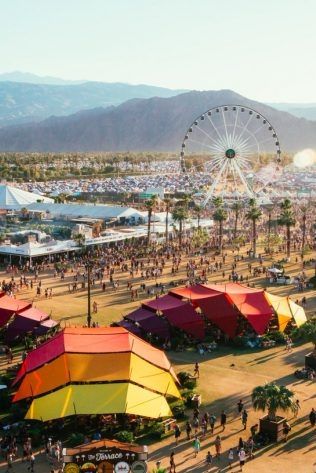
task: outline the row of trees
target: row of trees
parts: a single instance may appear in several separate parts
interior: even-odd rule
[[[191,200],[190,196],[186,196],[174,203],[170,197],[164,199],[164,205],[166,213],[165,230],[166,241],[168,240],[169,230],[169,219],[171,214],[174,222],[178,223],[179,227],[179,243],[182,244],[182,239],[184,222],[188,219],[190,207],[198,221],[198,228],[200,225],[200,220],[203,209],[200,205],[191,205]],[[259,222],[263,215],[262,209],[258,207],[255,199],[249,199],[247,206],[243,203],[239,201],[234,202],[231,207],[234,214],[233,238],[236,239],[238,232],[238,226],[242,214],[251,223],[252,229],[252,251],[255,256],[257,252],[257,227]],[[279,211],[276,220],[278,225],[285,227],[286,231],[286,242],[287,256],[289,259],[291,252],[291,227],[295,226],[296,220],[294,214],[293,205],[289,199],[285,199],[279,205]],[[217,225],[218,250],[222,252],[223,242],[224,226],[225,222],[228,218],[228,213],[227,209],[224,205],[222,198],[218,197],[213,199],[213,211],[212,216]],[[151,228],[153,213],[157,206],[157,197],[153,196],[152,198],[145,202],[145,204],[148,214],[148,234],[147,238],[149,246],[151,235]],[[267,243],[268,251],[270,251],[270,245],[274,242],[271,236],[272,220],[272,211],[276,209],[272,204],[265,206],[267,213]],[[301,206],[302,216],[302,249],[304,249],[306,240],[306,225],[308,206]]]

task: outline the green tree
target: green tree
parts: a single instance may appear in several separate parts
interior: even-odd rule
[[[147,227],[147,246],[151,245],[150,244],[151,238],[151,231],[152,215],[157,203],[157,196],[153,195],[150,199],[145,202],[145,206],[147,210],[148,214]]]
[[[246,219],[251,221],[252,223],[252,250],[255,257],[256,253],[256,249],[257,233],[256,228],[257,230],[257,222],[260,218],[262,214],[261,210],[257,207],[256,202],[254,199],[250,199],[249,202],[249,209],[246,214]]]
[[[306,322],[298,328],[295,329],[293,333],[293,338],[297,339],[301,339],[308,342],[312,343],[314,346],[314,350],[316,353],[316,320],[313,320],[313,319]]]
[[[235,240],[237,236],[238,224],[240,213],[242,206],[241,202],[237,201],[233,203],[232,208],[232,209],[234,212],[235,219],[234,220],[234,228],[233,237]]]
[[[173,221],[178,223],[179,225],[179,234],[178,232],[179,238],[179,244],[181,247],[182,242],[183,230],[183,226],[184,222],[188,217],[188,209],[183,206],[176,206],[173,211],[172,214]]]
[[[203,207],[200,205],[196,204],[194,208],[194,211],[197,216],[198,229],[200,229],[200,222],[201,214],[203,210]]]
[[[291,201],[289,199],[285,199],[280,205],[281,211],[278,221],[279,224],[286,227],[286,242],[287,254],[287,258],[290,258],[291,250],[291,227],[295,225],[295,220],[293,212],[292,205]]]
[[[219,208],[223,206],[223,199],[220,197],[214,197],[212,201],[213,204],[215,208]]]
[[[218,225],[218,244],[219,252],[222,253],[223,232],[223,224],[227,219],[227,212],[222,208],[224,207],[218,206],[220,207],[216,207],[215,212],[214,210],[213,217],[214,221],[216,221]]]
[[[278,410],[285,412],[291,411],[292,412],[296,412],[296,407],[295,403],[293,399],[294,393],[285,386],[279,386],[273,382],[272,383],[268,383],[262,386],[258,386],[252,390],[252,403],[255,411],[268,411],[268,416],[269,420],[274,421],[276,420],[277,412]]]
[[[169,216],[170,210],[172,203],[172,199],[168,197],[165,197],[164,200],[166,214],[165,225],[165,238],[166,244],[168,243],[169,235]]]

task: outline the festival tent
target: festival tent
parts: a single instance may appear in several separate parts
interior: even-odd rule
[[[280,331],[283,332],[290,321],[293,318],[295,322],[298,327],[305,323],[307,320],[304,309],[300,306],[295,303],[287,297],[282,297],[274,295],[269,293],[265,293],[266,298],[276,313],[278,318],[279,328]]]
[[[292,318],[292,313],[290,307],[289,302],[287,297],[282,297],[274,295],[269,293],[264,293],[267,300],[273,308],[278,318],[279,330],[284,333],[285,328]]]
[[[122,327],[134,334],[134,335],[141,336],[141,329],[136,325],[130,321],[123,319],[116,324],[117,326]]]
[[[59,324],[58,322],[51,319],[46,319],[48,320],[45,320],[35,327],[33,333],[37,336],[44,335],[49,331],[57,327]]]
[[[272,310],[264,295],[264,291],[258,291],[251,293],[252,292],[241,293],[235,292],[230,292],[227,294],[229,298],[240,312],[247,320],[257,334],[262,335],[265,331],[273,314]]]
[[[297,326],[298,327],[299,327],[304,324],[307,320],[304,309],[300,306],[294,302],[290,299],[288,299],[289,305],[294,319]]]
[[[46,420],[72,414],[115,413],[128,413],[151,417],[170,415],[170,410],[164,396],[180,397],[177,385],[177,379],[165,354],[121,327],[108,327],[104,328],[67,328],[39,347],[28,354],[13,384],[20,383],[13,401],[29,398],[33,399],[27,417]],[[44,405],[51,407],[45,414]]]
[[[226,334],[232,338],[236,335],[238,316],[238,312],[231,303],[227,297],[224,293],[210,293],[208,298],[203,298],[196,301],[197,304],[203,312],[206,317]]]
[[[200,284],[186,287],[180,287],[172,290],[168,293],[181,299],[188,299],[195,307],[199,305],[199,301],[212,297],[213,290],[212,290],[205,286]]]
[[[49,319],[49,315],[39,310],[34,307],[30,307],[16,313],[13,321],[9,325],[5,336],[7,341],[10,341],[17,337],[26,333],[31,332],[42,322]]]
[[[155,418],[168,417],[172,414],[167,401],[164,396],[142,388],[136,385],[129,383],[114,383],[110,384],[94,384],[66,386],[59,390],[42,397],[34,399],[26,415],[26,419],[35,419],[47,421],[73,415],[89,415],[109,413],[114,414],[123,413],[137,415],[143,417]]]
[[[192,305],[168,294],[164,296],[147,302],[143,304],[143,307],[161,312],[170,324],[182,330],[196,339],[201,340],[205,337],[205,325],[200,314],[197,313]]]
[[[0,295],[0,328],[6,324],[13,314],[26,309],[27,308],[31,307],[31,303],[25,301],[19,300],[9,296],[2,292]]]
[[[170,337],[170,332],[168,324],[163,318],[157,316],[156,313],[149,310],[143,308],[139,308],[126,316],[127,319],[137,323],[143,331],[149,332],[160,337],[165,339]]]

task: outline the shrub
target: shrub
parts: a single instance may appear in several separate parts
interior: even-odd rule
[[[174,417],[177,419],[183,419],[185,416],[185,408],[184,403],[182,400],[174,403],[170,406]]]
[[[192,398],[195,393],[193,390],[189,390],[191,391],[187,391],[182,394],[183,401],[185,406],[189,408],[192,407]]]
[[[160,422],[156,422],[152,424],[148,430],[148,434],[152,439],[156,440],[160,440],[165,433],[165,429],[163,424]]]
[[[283,333],[279,331],[275,331],[270,333],[269,332],[269,336],[270,340],[274,340],[277,343],[284,343],[285,341],[285,337]]]
[[[187,389],[192,390],[196,387],[196,379],[191,379],[193,380],[190,380],[186,382],[185,382],[183,386]]]
[[[129,431],[124,430],[115,434],[115,438],[119,441],[128,443],[132,443],[134,439],[134,437],[133,433]]]
[[[69,445],[70,447],[74,447],[78,445],[80,445],[84,443],[84,438],[85,438],[84,434],[77,432],[79,433],[72,433],[70,438],[69,441]]]
[[[177,375],[179,380],[180,384],[183,385],[190,380],[190,375],[191,377],[190,373],[186,372],[182,371],[184,372],[181,372]]]
[[[32,439],[32,445],[35,447],[37,447],[41,446],[42,440],[42,430],[38,428],[34,428],[29,431],[30,436]]]

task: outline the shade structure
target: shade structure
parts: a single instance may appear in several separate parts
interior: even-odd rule
[[[127,319],[138,323],[138,324],[144,331],[149,332],[160,337],[165,339],[170,337],[170,331],[167,322],[162,318],[157,316],[155,312],[143,308],[139,308],[126,316]]]
[[[124,328],[133,334],[139,336],[141,336],[141,329],[136,325],[132,322],[128,320],[123,319],[117,323],[117,325]]]
[[[176,377],[164,352],[153,347],[121,327],[95,328],[65,329],[50,340],[31,352],[25,360],[15,380],[15,384],[20,383],[13,402],[32,397],[32,404],[28,412],[28,418],[33,418],[47,420],[74,414],[127,413],[151,417],[158,417],[171,414],[165,396],[180,397]]]
[[[202,340],[205,336],[205,325],[201,315],[197,313],[194,309],[189,303],[185,303],[185,304],[178,307],[173,308],[169,309],[163,311],[164,316],[166,317],[170,324],[182,330],[194,338],[198,340]]]
[[[52,338],[28,354],[17,374],[14,385],[28,372],[32,371],[49,362],[66,352],[69,353],[122,353],[131,351],[140,357],[157,366],[163,369],[172,371],[171,365],[165,354],[161,351],[135,336],[122,327],[105,327],[101,328],[66,328],[57,334]]]
[[[177,298],[172,296],[168,294],[161,297],[154,299],[155,300],[145,302],[143,305],[144,308],[148,308],[154,310],[163,312],[166,310],[168,310],[180,307],[186,304],[184,302]]]
[[[238,315],[238,311],[234,307],[231,302],[224,293],[213,293],[206,297],[196,300],[197,305],[200,307],[206,317],[226,334],[232,338],[236,335]]]
[[[49,331],[57,327],[59,324],[58,322],[51,319],[47,319],[39,324],[39,325],[35,327],[34,331],[33,331],[36,336],[45,334]]]
[[[289,305],[294,319],[297,326],[298,327],[299,327],[304,324],[307,320],[304,309],[300,306],[294,302],[290,299],[288,299]]]
[[[31,307],[31,303],[25,301],[19,300],[9,296],[2,292],[0,295],[0,327],[4,326],[12,316],[12,315],[29,307]]]
[[[239,284],[240,283],[228,283],[226,284],[204,284],[203,287],[213,291],[216,292],[220,292],[230,294],[240,294],[253,293],[262,292],[262,290],[261,289],[253,288]]]
[[[121,380],[129,381],[157,392],[161,394],[165,394],[176,397],[180,397],[180,395],[174,379],[170,373],[150,363],[131,352],[126,353],[82,354],[65,353],[52,361],[25,375],[13,399],[14,402],[31,397],[35,397],[54,390],[59,387],[70,383],[87,382],[117,382]]]
[[[30,307],[15,314],[14,320],[9,324],[6,334],[6,340],[9,341],[13,340],[16,337],[32,331],[38,325],[49,318],[48,314],[45,313],[33,307]]]
[[[247,319],[249,323],[257,334],[262,335],[265,331],[273,314],[272,310],[264,295],[264,291],[258,291],[254,292],[242,293],[235,292],[237,293],[230,292],[228,295],[229,299],[233,302],[242,315]]]
[[[174,289],[168,292],[175,297],[178,297],[182,299],[187,299],[191,302],[193,306],[198,306],[198,302],[205,298],[209,298],[213,294],[213,290],[204,285],[199,284],[191,286]]]
[[[154,418],[166,417],[172,415],[170,408],[164,396],[163,396],[130,383],[115,383],[111,384],[97,384],[77,385],[67,386],[59,390],[42,397],[33,400],[31,405],[26,415],[26,419],[36,419],[44,421],[61,418],[73,415],[88,415],[110,413],[124,413]]]
[[[283,333],[286,328],[287,324],[289,323],[292,318],[292,313],[290,307],[289,302],[287,297],[282,297],[274,295],[269,293],[265,293],[265,297],[273,308],[276,314],[278,319],[279,329]]]

